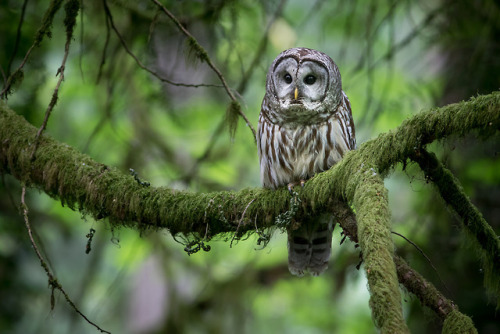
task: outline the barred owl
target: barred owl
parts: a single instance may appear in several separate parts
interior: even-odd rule
[[[264,187],[274,189],[287,184],[289,188],[299,184],[303,185],[305,181],[318,173],[328,169],[340,160],[347,151],[355,148],[355,132],[349,100],[342,90],[340,73],[334,61],[324,53],[306,48],[294,48],[283,51],[274,61],[267,74],[266,93],[262,103],[258,127],[258,147],[261,181]],[[300,276],[307,272],[316,276],[328,268],[334,223],[332,214],[311,215],[305,219],[297,230],[288,229],[288,265],[291,273]]]

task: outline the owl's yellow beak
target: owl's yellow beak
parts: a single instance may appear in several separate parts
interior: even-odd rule
[[[297,100],[298,96],[298,89],[296,86],[294,93],[294,99]]]

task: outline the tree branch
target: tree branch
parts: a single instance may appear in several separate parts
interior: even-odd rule
[[[243,233],[254,229],[257,221],[259,229],[274,226],[276,217],[289,209],[289,194],[285,188],[274,191],[259,188],[207,193],[194,193],[144,186],[135,181],[132,176],[94,161],[89,157],[47,136],[41,136],[36,161],[29,160],[30,146],[37,130],[2,103],[0,107],[0,172],[9,173],[29,186],[35,186],[73,209],[77,209],[98,219],[107,218],[116,226],[134,226],[140,229],[168,228],[172,234],[181,233],[194,234],[208,239],[218,233],[233,232]],[[396,129],[363,144],[358,150],[347,153],[343,160],[327,171],[317,175],[306,183],[303,189],[298,190],[302,205],[295,217],[298,222],[303,215],[333,210],[330,205],[336,200],[352,202],[357,211],[359,227],[358,235],[366,263],[365,267],[372,292],[371,304],[374,318],[383,331],[393,328],[405,329],[402,316],[400,299],[394,293],[396,270],[394,263],[386,260],[393,255],[393,246],[390,240],[389,217],[386,192],[382,180],[396,164],[407,161],[417,148],[452,135],[461,136],[474,130],[480,130],[483,137],[494,135],[500,127],[500,93],[496,92],[489,95],[476,97],[468,101],[429,110],[413,116]],[[384,283],[379,283],[380,268],[386,268]],[[383,255],[380,261],[375,255],[380,251]],[[386,300],[393,299],[394,303],[386,304]],[[380,290],[373,292],[374,286],[379,286]]]
[[[236,111],[244,120],[247,126],[249,127],[253,134],[254,140],[256,143],[256,132],[250,121],[242,110],[235,96],[232,91],[229,87],[224,77],[220,71],[215,65],[212,61],[205,49],[200,45],[194,37],[167,8],[163,5],[157,0],[152,0],[178,28],[187,38],[190,46],[196,52],[197,56],[200,60],[205,61],[210,68],[215,72],[225,89],[232,102],[238,104],[238,107]]]
[[[446,321],[452,314],[457,315],[463,319],[467,318],[470,320],[467,316],[460,313],[457,306],[450,300],[445,297],[435,286],[407,264],[405,260],[398,255],[394,255],[394,261],[399,282],[405,287],[407,291],[418,297],[422,305],[428,307],[432,310],[440,317],[442,321]],[[348,236],[353,243],[358,243],[358,229],[355,216],[353,212],[349,206],[343,202],[338,202],[334,204],[335,210],[333,213],[336,219],[342,227],[344,235]]]
[[[36,243],[33,236],[32,231],[31,225],[29,221],[29,212],[28,207],[25,201],[26,188],[24,185],[22,189],[21,202],[21,207],[25,223],[28,233],[30,241],[35,252],[39,260],[41,265],[45,271],[48,277],[48,283],[52,290],[51,299],[51,309],[53,309],[55,305],[54,290],[56,289],[61,292],[72,309],[86,321],[97,329],[101,332],[111,334],[110,332],[103,329],[93,322],[83,313],[79,309],[71,299],[65,290],[62,286],[49,268],[43,257],[40,252]]]
[[[114,224],[135,225],[139,228],[168,228],[173,233],[205,232],[207,223],[212,236],[218,233],[234,231],[241,214],[248,203],[255,198],[253,205],[247,210],[245,222],[240,227],[241,232],[254,229],[253,218],[258,215],[259,227],[268,227],[273,225],[275,217],[288,209],[288,192],[283,189],[272,191],[264,189],[244,189],[237,192],[191,193],[164,188],[144,187],[137,184],[131,176],[94,161],[89,157],[47,136],[41,136],[36,161],[29,160],[30,146],[36,134],[36,129],[2,103],[0,107],[0,171],[12,174],[29,185],[37,187],[74,209],[78,209],[98,219],[107,218]],[[420,113],[407,120],[395,130],[384,134],[363,144],[359,149],[348,153],[343,160],[328,171],[317,175],[306,183],[303,189],[299,190],[305,210],[319,211],[325,209],[332,198],[352,200],[356,184],[352,182],[363,166],[373,165],[383,176],[399,162],[403,162],[414,153],[415,148],[452,135],[462,136],[474,130],[481,130],[484,135],[490,135],[500,128],[500,93],[496,92],[489,95],[481,96],[467,101]]]
[[[411,158],[419,164],[420,168],[424,171],[427,178],[437,187],[439,192],[442,197],[458,214],[462,218],[463,226],[475,244],[475,248],[480,250],[484,272],[484,284],[497,299],[497,305],[500,305],[500,239],[493,229],[485,220],[479,211],[471,202],[465,193],[459,181],[454,177],[452,173],[439,162],[435,154],[422,149],[416,151]]]
[[[24,66],[27,62],[30,56],[32,51],[41,44],[45,36],[51,37],[51,29],[53,20],[55,15],[60,8],[62,4],[63,0],[52,0],[47,9],[45,13],[43,18],[42,23],[35,36],[33,43],[25,55],[24,59],[15,71],[10,75],[5,84],[3,89],[0,93],[0,97],[5,98],[10,93],[12,85],[19,81],[23,79],[23,74],[22,70]]]
[[[353,204],[357,211],[358,236],[365,264],[364,266],[370,290],[370,305],[375,323],[382,333],[410,333],[404,321],[403,316],[400,291],[394,261],[394,245],[392,240],[388,196],[383,180],[374,169],[361,166],[362,173],[356,173],[358,177],[356,190],[354,191]]]
[[[58,95],[61,84],[65,77],[64,76],[66,63],[69,53],[70,45],[72,40],[73,32],[76,22],[76,18],[80,9],[80,4],[79,0],[71,0],[66,3],[65,8],[66,15],[64,20],[64,24],[66,28],[66,40],[63,59],[61,65],[56,72],[56,76],[60,75],[58,81],[55,87],[49,104],[46,110],[43,122],[37,132],[31,155],[31,159],[34,159],[38,145],[39,139],[41,135],[47,127],[48,120],[58,100]]]
[[[115,25],[114,20],[106,0],[103,0],[103,4],[106,17],[106,22],[108,29],[107,35],[100,67],[98,78],[100,77],[101,69],[104,62],[104,58],[105,54],[106,46],[109,40],[109,26],[111,27],[117,36],[121,44],[125,50],[127,54],[132,57],[138,66],[142,69],[146,71],[161,81],[169,84],[174,86],[198,88],[199,87],[209,87],[222,88],[225,86],[210,84],[190,84],[172,81],[163,77],[155,71],[149,68],[142,63],[139,59],[131,50],[127,45],[125,40]]]

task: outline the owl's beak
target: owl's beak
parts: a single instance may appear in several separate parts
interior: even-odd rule
[[[294,93],[294,99],[297,100],[298,96],[298,89],[296,86]]]

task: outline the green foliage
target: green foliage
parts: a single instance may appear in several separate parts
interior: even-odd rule
[[[8,105],[36,127],[24,128],[20,119],[9,118],[11,143],[2,142],[2,147],[15,149],[14,134],[20,134],[28,148],[50,102],[64,50],[64,40],[73,39],[58,102],[45,130],[51,139],[38,153],[37,168],[45,164],[46,172],[30,176],[47,182],[48,188],[27,192],[27,203],[38,239],[57,274],[58,283],[69,289],[86,315],[113,332],[235,332],[367,333],[374,332],[364,274],[355,270],[359,254],[348,241],[341,246],[336,232],[330,269],[323,277],[299,280],[290,277],[286,268],[286,238],[268,229],[279,215],[291,210],[288,190],[259,190],[259,168],[255,145],[245,122],[236,122],[240,110],[256,125],[269,64],[284,47],[301,46],[317,48],[331,55],[341,70],[344,89],[352,104],[360,154],[348,154],[341,165],[308,181],[298,197],[314,211],[329,209],[332,194],[356,200],[359,206],[380,207],[380,212],[361,218],[365,265],[374,276],[387,267],[386,259],[369,258],[377,244],[392,252],[387,225],[375,226],[391,212],[395,223],[390,227],[414,241],[428,254],[448,288],[444,288],[429,265],[413,247],[396,239],[397,253],[439,288],[473,319],[479,332],[498,329],[498,317],[481,284],[489,275],[457,227],[456,217],[430,188],[418,168],[403,157],[415,151],[411,143],[420,142],[419,148],[439,137],[446,140],[428,147],[461,182],[463,190],[498,235],[498,227],[498,122],[478,130],[490,141],[477,141],[470,136],[457,141],[448,134],[468,132],[458,124],[479,125],[489,106],[483,96],[461,104],[456,118],[428,112],[414,116],[419,110],[467,99],[476,92],[488,94],[499,85],[495,59],[498,7],[492,2],[414,3],[325,2],[286,1],[282,13],[274,19],[278,1],[161,1],[196,39],[183,37],[151,1],[108,1],[115,24],[132,51],[147,66],[175,82],[219,85],[218,77],[206,66],[207,56],[219,68],[239,102],[229,102],[224,89],[213,87],[183,88],[161,83],[144,71],[125,53],[115,33],[108,30],[102,2],[85,2],[78,12],[79,1],[65,1],[66,20],[59,11],[63,1],[28,1],[18,40],[16,36],[23,1],[8,1],[0,6],[0,67],[7,77],[13,73]],[[52,316],[47,280],[32,253],[18,212],[19,181],[2,172],[0,184],[0,271],[10,275],[1,275],[0,332],[88,333],[89,327],[74,316],[56,293]],[[409,295],[403,299],[404,314],[412,332],[438,333],[442,326]],[[395,173],[384,181],[391,199],[376,181],[370,191],[381,190],[381,202],[371,202],[368,194],[356,193],[356,180],[364,180],[374,172],[384,177]],[[140,329],[134,328],[141,320],[134,304],[152,316],[156,309],[159,324]],[[29,182],[29,152],[12,156],[23,167],[13,172]],[[180,246],[162,229],[166,223],[157,217],[168,220],[173,233],[194,232]],[[444,324],[452,333],[464,319],[460,313],[452,312]],[[182,248],[207,246],[209,239],[211,250],[187,256]],[[83,213],[71,211],[42,193],[47,190],[75,211],[87,206]],[[32,45],[37,46],[22,69],[15,71]],[[95,231],[89,255],[85,254],[90,228]],[[219,130],[226,116],[234,126],[231,131]],[[154,297],[144,302],[139,299],[147,287]],[[456,77],[449,79],[440,67],[443,62]],[[385,311],[373,303],[381,326]],[[195,67],[185,61],[189,53],[200,62]],[[425,125],[423,137],[416,137],[418,124]],[[131,167],[140,175],[139,181],[127,173]],[[380,161],[372,162],[370,152],[379,152]],[[402,124],[399,129],[381,135],[378,140],[367,141]],[[141,231],[120,229],[124,223]],[[391,294],[376,288],[375,295]],[[349,176],[352,166],[359,172]],[[62,157],[52,163],[50,156]],[[247,74],[247,85],[240,85]],[[459,14],[465,6],[467,15]]]

